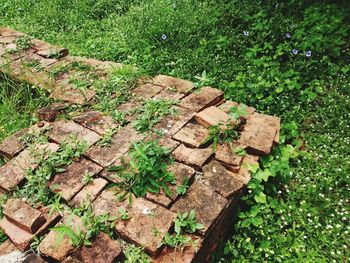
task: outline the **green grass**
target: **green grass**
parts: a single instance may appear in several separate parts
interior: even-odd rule
[[[163,73],[202,82],[219,87],[225,91],[226,97],[257,108],[261,111],[282,117],[282,140],[302,149],[298,158],[289,161],[288,148],[282,147],[276,150],[256,173],[239,220],[233,227],[234,235],[218,254],[216,261],[251,262],[256,261],[301,262],[345,262],[349,260],[349,201],[350,197],[349,180],[349,161],[350,137],[349,132],[350,66],[350,9],[348,1],[297,1],[293,0],[241,1],[150,0],[146,1],[70,0],[4,0],[0,6],[0,24],[9,26],[52,43],[69,48],[72,54],[139,65],[148,74]],[[27,85],[14,83],[2,77],[0,81],[0,140],[32,122],[34,109],[46,101],[40,94],[32,93]],[[99,91],[100,97],[108,97],[108,91]],[[114,108],[107,100],[104,109]],[[293,54],[293,49],[297,49],[299,54]]]

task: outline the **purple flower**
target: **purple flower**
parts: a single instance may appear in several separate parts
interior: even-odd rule
[[[299,51],[297,50],[299,49],[292,49],[292,53],[293,55],[297,55]]]
[[[163,34],[161,38],[163,39],[161,40],[165,40],[164,41],[168,39],[167,35]]]
[[[291,37],[290,33],[286,33],[285,36],[287,38],[291,38]]]
[[[308,50],[305,55],[307,57],[311,57],[312,53],[312,51],[310,50]]]
[[[249,31],[245,30],[244,29],[243,33],[245,36],[249,36]]]

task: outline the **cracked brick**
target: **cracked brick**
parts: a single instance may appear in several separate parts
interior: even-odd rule
[[[187,145],[194,147],[199,147],[204,143],[205,143],[209,136],[209,130],[199,125],[191,123],[188,123],[178,132],[173,136],[173,138]]]

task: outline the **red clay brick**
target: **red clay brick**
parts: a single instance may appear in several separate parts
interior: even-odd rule
[[[17,156],[9,161],[4,165],[0,167],[0,188],[4,191],[10,191],[14,189],[18,184],[24,180],[27,173],[28,169],[34,169],[38,166],[38,162],[41,159],[46,159],[50,153],[56,152],[59,146],[53,143],[47,143],[49,144],[39,145],[35,147],[34,146],[34,150],[29,148],[24,150]]]
[[[25,148],[25,146],[20,140],[20,139],[23,135],[27,133],[28,129],[23,129],[8,137],[3,140],[0,145],[0,155],[4,156],[8,158],[12,158],[21,151]]]
[[[203,167],[203,183],[221,195],[226,198],[230,198],[233,196],[238,196],[242,190],[243,186],[242,182],[238,179],[236,175],[228,170],[222,165],[218,162],[214,160],[208,164]]]
[[[233,171],[234,172],[238,171],[243,158],[243,156],[240,156],[237,152],[236,154],[237,149],[242,148],[239,144],[231,142],[227,142],[222,145],[218,144],[216,149],[215,156],[216,159],[224,163],[226,167]]]
[[[181,197],[172,207],[171,210],[175,212],[185,213],[194,210],[196,213],[196,221],[203,224],[204,228],[198,231],[202,234],[205,234],[211,227],[216,221],[221,213],[228,203],[226,199],[219,194],[215,192],[210,188],[199,181],[195,181],[188,190],[185,196]]]
[[[277,132],[277,127],[271,126],[267,119],[265,114],[255,113],[248,119],[240,138],[238,142],[242,145],[246,145],[248,150],[252,153],[262,155],[268,155],[270,152],[273,145],[273,142]]]
[[[132,90],[132,95],[137,99],[149,99],[153,97],[163,90],[164,88],[160,86],[155,85],[148,83],[149,84],[144,84],[139,86]]]
[[[190,91],[194,89],[194,85],[193,83],[189,81],[176,78],[170,76],[160,75],[159,75],[154,78],[153,77],[152,83],[166,88],[167,89],[172,89],[180,93],[186,94],[190,92]]]
[[[56,142],[61,143],[65,141],[70,142],[74,141],[75,137],[80,141],[86,141],[89,146],[97,142],[101,137],[96,133],[72,121],[59,120],[61,121],[54,122],[52,125],[52,129],[48,132],[48,136],[53,140]]]
[[[208,128],[215,125],[232,123],[233,124],[238,123],[232,119],[228,114],[214,106],[211,106],[196,114],[195,117],[196,121],[201,125]]]
[[[202,145],[207,139],[209,135],[209,130],[199,125],[191,123],[186,124],[181,130],[174,135],[173,138],[187,145],[194,147],[198,147]]]
[[[4,262],[4,263],[7,261],[1,261],[1,260],[6,260],[1,258],[4,257],[8,254],[15,251],[18,252],[16,251],[20,252],[19,251],[16,246],[12,243],[10,239],[6,239],[2,244],[0,244],[0,262]]]
[[[222,104],[219,106],[218,107],[218,108],[226,113],[230,113],[231,109],[231,108],[239,106],[238,105],[238,103],[237,102],[233,102],[233,101],[228,100],[226,101]]]
[[[141,101],[130,101],[122,104],[117,107],[117,110],[126,114],[124,118],[126,122],[131,122],[136,119],[138,115],[137,110],[142,108],[143,106]]]
[[[168,170],[174,175],[176,180],[176,184],[171,184],[169,185],[169,189],[172,194],[171,196],[166,195],[163,190],[157,195],[158,194],[147,193],[147,194],[146,198],[151,201],[165,207],[169,207],[177,198],[179,196],[177,192],[176,193],[176,188],[182,184],[185,178],[188,178],[188,183],[189,185],[193,178],[194,177],[195,171],[194,169],[188,166],[181,163],[175,162],[169,166]]]
[[[95,111],[87,111],[89,112],[85,112],[78,116],[73,119],[74,121],[83,126],[92,130],[97,133],[101,135],[104,135],[108,130],[117,128],[118,126],[111,116],[105,115],[101,112]]]
[[[87,185],[74,197],[70,203],[74,206],[80,206],[80,205],[85,203],[86,202],[94,201],[99,194],[100,194],[107,184],[108,182],[105,180],[101,178],[96,178],[98,179],[95,179]]]
[[[55,83],[52,91],[50,95],[50,97],[55,99],[77,104],[84,104],[92,100],[92,99],[95,95],[95,91],[91,88],[89,88],[83,91],[82,90],[77,88],[75,85],[66,83]]]
[[[74,247],[70,238],[65,235],[63,239],[60,243],[56,243],[59,236],[58,232],[52,229],[48,234],[42,241],[39,246],[39,250],[41,254],[53,259],[60,261],[64,260],[68,255],[68,254],[74,250]],[[85,232],[86,230],[81,219],[73,214],[69,214],[65,212],[63,218],[60,222],[66,226],[69,226],[75,233],[79,231]]]
[[[4,214],[10,221],[26,231],[33,234],[44,224],[46,220],[41,212],[31,207],[31,206],[20,199],[8,199],[4,207]]]
[[[154,99],[163,100],[179,100],[185,96],[185,95],[181,93],[176,91],[176,90],[169,89],[165,89],[161,91],[161,92],[154,96]]]
[[[87,151],[86,156],[97,163],[104,167],[106,167],[110,165],[114,162],[120,157],[128,151],[133,141],[137,142],[143,139],[145,135],[138,133],[130,124],[123,128],[115,134],[113,135],[111,145],[109,146],[102,146],[96,145],[92,147]]]
[[[193,165],[197,167],[201,167],[211,156],[213,154],[212,149],[213,148],[209,147],[204,149],[196,149],[188,148],[182,144],[174,150],[172,154],[175,158],[175,159],[188,165]]]
[[[50,186],[51,190],[60,194],[64,199],[68,201],[85,186],[82,181],[85,174],[87,173],[98,174],[103,168],[94,163],[82,157],[80,160],[74,162],[67,167],[66,171],[62,173],[56,174]]]
[[[207,107],[212,106],[218,103],[222,100],[224,95],[223,92],[217,89],[209,87],[202,87],[198,92],[194,92],[183,99],[181,101],[179,105],[180,106],[184,108],[186,108],[192,111],[198,112],[203,109]]]
[[[251,173],[248,168],[247,166],[251,164],[259,165],[258,160],[259,160],[259,156],[256,156],[248,154],[247,155],[243,157],[243,159],[241,167],[238,173],[238,175],[241,181],[246,185],[247,185],[251,178]]]
[[[24,252],[28,249],[33,237],[33,235],[14,224],[5,217],[3,217],[0,221],[0,227],[20,251]]]
[[[115,260],[121,255],[122,251],[121,247],[113,240],[108,236],[102,232],[100,232],[89,247],[85,246],[81,248],[74,252],[74,256],[80,260],[85,263],[111,263],[116,262]]]
[[[65,109],[69,106],[67,104],[59,102],[55,103],[52,103],[47,106],[42,108],[37,111],[37,113],[39,120],[41,120],[51,122],[55,120],[59,114],[63,113],[64,109]]]
[[[157,130],[162,132],[167,136],[171,137],[172,136],[180,130],[185,124],[191,120],[194,115],[191,111],[177,106],[172,107],[176,110],[176,114],[174,115],[169,116],[165,116],[159,123],[154,126],[154,130]]]
[[[172,139],[167,137],[164,137],[159,139],[159,145],[160,145],[165,148],[170,150],[171,152],[176,149],[179,145],[180,143]]]

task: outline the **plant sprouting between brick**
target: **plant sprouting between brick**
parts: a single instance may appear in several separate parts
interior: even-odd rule
[[[117,194],[121,200],[125,199],[128,194],[130,194],[130,199],[133,194],[137,197],[145,197],[146,193],[149,192],[156,194],[160,194],[160,191],[164,191],[166,195],[171,196],[172,194],[168,186],[175,183],[175,178],[173,174],[167,170],[167,165],[173,161],[169,156],[170,150],[160,146],[158,140],[151,140],[147,141],[143,141],[139,143],[133,142],[132,147],[129,153],[130,161],[126,166],[111,166],[108,171],[117,172],[117,176],[121,179],[121,182],[115,184],[123,191]]]

